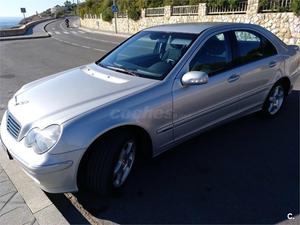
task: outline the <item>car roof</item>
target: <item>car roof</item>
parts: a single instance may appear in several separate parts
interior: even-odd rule
[[[159,25],[144,29],[146,31],[154,31],[167,32],[182,33],[199,34],[206,30],[210,28],[227,29],[250,29],[255,31],[263,35],[269,39],[277,48],[280,52],[286,52],[287,50],[287,45],[274,34],[268,30],[256,24],[244,23],[222,22],[200,22],[196,23],[189,23],[169,24]]]
[[[183,33],[191,33],[198,34],[205,30],[209,28],[216,27],[221,27],[230,25],[232,26],[236,26],[241,27],[239,26],[244,25],[246,27],[252,26],[249,24],[238,23],[220,22],[208,22],[206,23],[189,23],[171,24],[167,24],[155,26],[148,28],[144,29],[147,31],[155,31]]]

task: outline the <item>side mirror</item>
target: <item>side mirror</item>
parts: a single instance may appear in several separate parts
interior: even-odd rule
[[[181,81],[184,86],[193,85],[197,85],[206,84],[208,82],[209,78],[207,74],[208,73],[206,73],[202,71],[192,71],[188,72],[182,76]]]

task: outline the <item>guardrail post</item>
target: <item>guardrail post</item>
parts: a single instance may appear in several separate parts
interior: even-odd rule
[[[205,3],[199,3],[198,12],[198,16],[201,17],[207,15],[207,4]]]
[[[172,9],[171,6],[165,6],[164,11],[164,16],[167,20],[168,19],[170,18],[172,13],[171,12]]]
[[[141,18],[145,18],[146,16],[146,9],[142,9],[141,12]]]
[[[259,10],[259,0],[248,0],[248,4],[246,13],[249,14],[257,14]]]

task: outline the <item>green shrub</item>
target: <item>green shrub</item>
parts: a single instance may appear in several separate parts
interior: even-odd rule
[[[300,1],[298,0],[292,0],[291,8],[294,13],[298,16],[300,16]]]
[[[227,1],[221,0],[209,0],[208,3],[209,6],[218,7],[224,6],[225,5]]]
[[[261,10],[263,8],[268,6],[269,5],[269,1],[267,0],[259,0],[259,9]]]
[[[79,15],[83,20],[85,13],[86,15],[86,11],[85,7],[80,7],[82,8],[77,8],[77,14],[79,14]]]
[[[135,5],[131,5],[133,6],[129,7],[128,12],[128,17],[133,20],[136,21],[140,19],[141,15],[141,9],[140,9]]]
[[[230,8],[234,8],[237,7],[238,3],[238,0],[228,0],[228,5],[229,3]]]
[[[55,18],[59,18],[64,16],[65,15],[64,11],[58,11],[55,16],[57,17]]]
[[[123,12],[127,11],[129,3],[128,0],[118,0],[118,5],[119,11]]]
[[[102,18],[104,21],[111,22],[114,16],[112,12],[112,11],[111,7],[107,7],[103,12],[102,14]]]

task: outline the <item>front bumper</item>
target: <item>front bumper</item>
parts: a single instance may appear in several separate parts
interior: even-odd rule
[[[57,193],[77,191],[77,171],[80,160],[83,153],[83,149],[79,149],[69,152],[58,154],[51,154],[51,151],[40,155],[35,153],[32,149],[28,148],[24,145],[23,140],[19,142],[7,131],[6,126],[6,113],[5,113],[0,127],[2,144],[5,146],[9,153],[21,166],[24,171],[44,190],[51,193]]]

